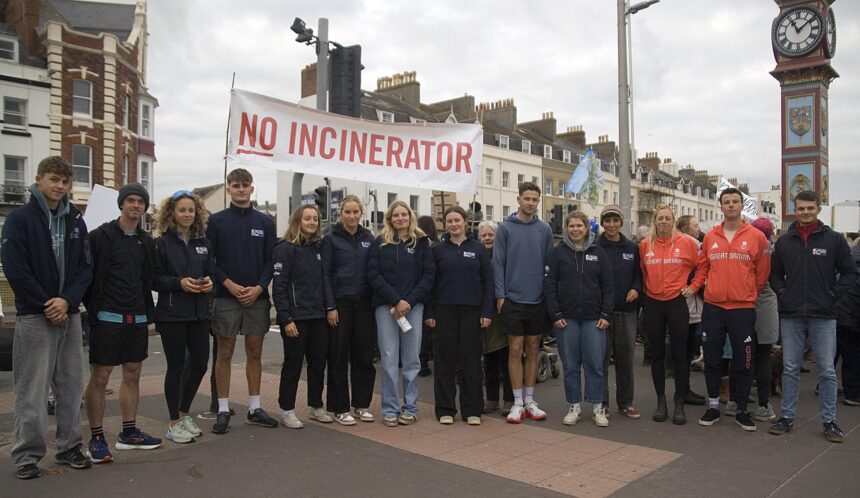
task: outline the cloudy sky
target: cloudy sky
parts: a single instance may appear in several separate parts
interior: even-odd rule
[[[521,122],[539,119],[542,112],[553,111],[561,131],[572,125],[583,125],[590,142],[605,134],[615,141],[618,134],[616,1],[609,0],[436,0],[429,2],[406,0],[318,0],[311,2],[275,0],[149,0],[148,87],[159,100],[155,128],[157,146],[156,197],[160,198],[178,189],[217,183],[223,176],[223,158],[230,83],[235,71],[237,87],[294,102],[300,97],[300,69],[316,60],[313,48],[295,42],[289,26],[297,15],[315,28],[319,17],[329,18],[329,38],[345,45],[362,44],[363,88],[374,90],[377,78],[403,71],[417,71],[424,103],[470,94],[480,103],[513,97]],[[779,83],[768,73],[776,66],[770,42],[771,22],[779,10],[772,0],[664,0],[633,17],[635,136],[639,156],[651,152],[750,183],[753,190],[765,190],[780,182]],[[831,84],[830,139],[831,198],[834,202],[860,197],[860,120],[856,117],[860,104],[860,1],[836,0],[838,47],[832,66],[842,75]],[[259,201],[275,200],[275,174],[268,170],[255,171]]]

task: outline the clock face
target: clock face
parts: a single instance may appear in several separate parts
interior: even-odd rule
[[[773,43],[777,50],[785,55],[793,57],[804,55],[814,50],[823,37],[824,33],[824,24],[821,16],[815,9],[800,6],[789,10],[778,17],[773,27]]]
[[[834,14],[832,8],[828,12],[826,24],[826,45],[828,56],[829,58],[833,58],[835,54],[836,46],[836,30],[835,19]]]

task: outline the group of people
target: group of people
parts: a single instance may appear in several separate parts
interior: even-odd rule
[[[37,464],[46,454],[48,388],[56,395],[57,462],[79,469],[113,459],[103,427],[106,388],[114,367],[121,366],[119,401],[123,424],[114,446],[117,450],[156,449],[163,441],[142,431],[136,423],[141,365],[147,356],[148,324],[155,322],[168,364],[163,385],[169,418],[166,439],[187,444],[203,434],[188,412],[207,368],[212,334],[218,409],[211,433],[224,434],[230,430],[231,361],[239,334],[244,336],[249,399],[245,423],[265,427],[303,428],[294,406],[305,360],[309,419],[348,426],[376,420],[371,405],[376,374],[374,351],[380,352],[380,418],[385,426],[411,425],[418,420],[418,380],[423,327],[433,328],[435,417],[440,424],[453,424],[458,415],[469,425],[481,425],[481,416],[501,408],[509,423],[547,419],[534,394],[542,337],[553,328],[564,369],[564,393],[570,407],[562,422],[572,426],[582,419],[582,374],[595,425],[609,426],[608,367],[615,362],[618,412],[635,420],[633,358],[639,309],[644,316],[657,401],[653,421],[668,420],[664,359],[668,348],[674,370],[674,424],[686,423],[684,403],[698,398],[689,390],[689,362],[702,336],[708,394],[700,425],[711,425],[720,419],[719,394],[728,347],[734,420],[745,430],[756,430],[747,406],[751,384],[771,343],[765,331],[777,327],[784,353],[782,414],[769,431],[778,435],[791,430],[796,411],[798,370],[807,337],[818,360],[821,415],[827,440],[842,440],[835,416],[836,308],[840,310],[840,339],[845,368],[846,399],[858,400],[857,311],[860,307],[856,268],[843,238],[816,220],[820,202],[812,191],[797,195],[797,220],[772,248],[765,234],[741,218],[741,192],[728,188],[718,198],[725,220],[699,240],[679,230],[696,220],[676,220],[670,206],[658,206],[648,236],[638,244],[623,235],[624,216],[618,206],[607,206],[600,214],[601,236],[591,233],[587,216],[573,211],[565,218],[561,243],[555,244],[550,226],[537,218],[541,189],[529,181],[519,186],[517,211],[500,223],[482,222],[472,237],[466,210],[454,205],[443,212],[444,235],[432,245],[408,204],[397,200],[387,208],[378,238],[361,225],[365,205],[354,195],[341,200],[339,221],[323,236],[318,208],[302,204],[291,213],[285,234],[278,241],[273,220],[252,208],[253,178],[247,170],[235,169],[225,178],[231,205],[208,219],[200,197],[183,189],[164,199],[158,211],[156,240],[140,228],[150,194],[140,184],[123,185],[118,196],[119,217],[88,233],[80,213],[68,200],[73,168],[58,156],[40,162],[29,203],[10,214],[3,228],[2,263],[15,295],[18,313],[14,345],[16,443],[11,454],[21,480],[41,476]],[[261,354],[272,305],[284,349],[279,392],[280,422],[260,406]],[[88,314],[90,378],[84,397],[91,435],[86,456],[82,450],[80,423],[83,386],[81,303]],[[776,418],[764,392],[765,404],[752,414],[761,421]],[[775,318],[769,293],[779,298],[779,323]]]

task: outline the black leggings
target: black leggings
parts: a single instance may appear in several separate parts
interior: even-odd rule
[[[651,368],[652,378],[656,394],[660,396],[665,396],[665,357],[666,353],[665,340],[667,328],[669,335],[671,355],[674,364],[675,400],[683,400],[686,396],[689,383],[689,364],[687,360],[687,345],[689,333],[689,311],[684,298],[680,296],[667,301],[660,301],[646,296],[644,308],[644,318],[650,352],[652,360]]]
[[[350,411],[350,384],[352,389],[352,405],[356,408],[368,408],[371,403],[376,372],[373,362],[374,349],[377,342],[374,316],[369,298],[355,302],[346,299],[336,301],[339,320],[338,326],[329,329],[328,377],[326,397],[326,405],[329,411],[337,414]]]
[[[511,403],[514,401],[508,368],[508,362],[509,348],[505,347],[489,353],[484,354],[485,380],[486,400],[499,402],[499,387],[502,386],[503,400]]]
[[[156,327],[161,337],[167,365],[167,369],[164,380],[164,391],[171,420],[178,420],[180,412],[188,413],[201,381],[207,370],[209,352],[210,336],[209,331],[210,327],[209,320],[184,322],[158,322]]]
[[[325,319],[310,319],[294,321],[298,332],[298,337],[289,337],[282,331],[280,335],[283,343],[284,359],[282,367],[279,388],[279,405],[282,410],[294,410],[298,386],[303,364],[307,358],[307,398],[308,406],[315,408],[323,407],[322,395],[328,351],[329,335],[329,328]]]

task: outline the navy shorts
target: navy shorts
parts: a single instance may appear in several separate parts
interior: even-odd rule
[[[90,334],[89,351],[90,363],[94,365],[106,365],[115,366],[127,363],[138,363],[146,359],[148,355],[148,324],[126,324],[103,322],[99,322],[92,326]]]

